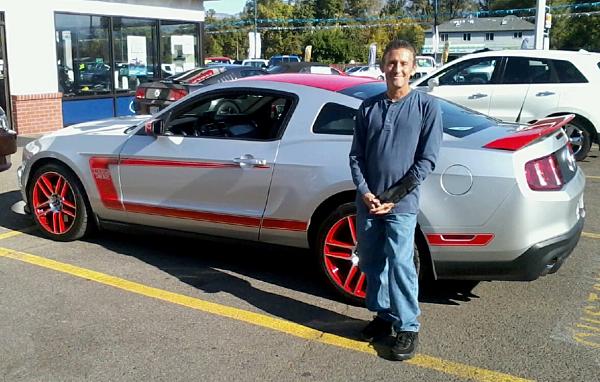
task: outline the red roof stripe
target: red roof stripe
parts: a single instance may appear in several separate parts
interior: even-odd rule
[[[379,82],[379,80],[363,77],[343,76],[333,75],[288,73],[290,74],[273,74],[262,76],[247,77],[239,81],[247,80],[258,81],[268,81],[286,83],[308,86],[336,92],[352,87],[373,82]]]

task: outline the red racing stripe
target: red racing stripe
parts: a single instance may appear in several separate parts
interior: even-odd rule
[[[232,215],[219,214],[215,213],[171,208],[146,205],[131,203],[125,203],[124,205],[127,212],[155,215],[200,221],[212,222],[216,223],[227,224],[251,227],[260,227],[260,218],[248,217]]]
[[[289,220],[275,219],[263,219],[262,224],[262,228],[271,229],[281,230],[300,231],[307,231],[307,222]]]
[[[124,210],[128,212],[152,215],[157,215],[176,218],[252,227],[261,227],[261,218],[213,213],[201,211],[180,209],[132,203],[123,203],[115,188],[109,166],[118,164],[118,158],[100,157],[92,157],[89,161],[91,170],[103,205],[107,208],[117,210]],[[119,164],[133,166],[156,166],[210,168],[219,168],[240,167],[235,164],[171,161],[136,159],[124,159]],[[299,221],[278,219],[262,219],[262,228],[295,231],[307,231],[307,223]],[[259,168],[269,168],[267,165]]]
[[[118,164],[118,160],[116,157],[112,158],[108,157],[92,157],[89,161],[91,171],[99,193],[102,202],[104,206],[110,209],[123,210],[124,208],[116,190],[114,184],[109,166]]]

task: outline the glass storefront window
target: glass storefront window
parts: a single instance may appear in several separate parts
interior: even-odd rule
[[[129,92],[134,92],[139,84],[161,76],[157,71],[158,56],[156,51],[157,47],[156,34],[156,20],[138,19],[115,17],[113,20],[113,43],[115,68],[113,73],[114,77],[115,88],[118,93]]]
[[[112,93],[112,69],[110,60],[109,29],[109,18],[101,16],[56,14],[55,18],[57,51],[57,61],[59,85],[59,90],[66,96],[100,95]]]
[[[199,66],[198,49],[198,23],[189,23],[174,21],[161,21],[160,30],[161,71],[162,77],[166,77],[192,69]]]

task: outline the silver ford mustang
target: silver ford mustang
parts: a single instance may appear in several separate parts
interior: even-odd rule
[[[27,144],[18,174],[22,195],[37,225],[47,237],[61,241],[77,240],[87,234],[93,227],[112,223],[140,225],[313,249],[329,282],[345,297],[359,300],[364,297],[365,279],[360,271],[355,226],[355,188],[351,180],[348,159],[356,110],[364,98],[386,91],[384,82],[358,77],[281,74],[209,86],[182,99],[153,117],[141,116],[86,123],[66,128]],[[422,186],[422,204],[415,241],[415,261],[424,277],[485,280],[532,280],[558,269],[577,244],[582,230],[585,212],[583,204],[585,177],[575,162],[562,126],[573,117],[568,115],[540,120],[530,126],[507,124],[440,99],[443,112],[444,140],[438,165]]]

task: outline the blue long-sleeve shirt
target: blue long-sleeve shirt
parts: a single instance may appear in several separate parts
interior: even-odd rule
[[[441,110],[439,103],[435,98],[425,93],[413,90],[396,102],[389,99],[385,93],[366,99],[358,110],[352,146],[349,157],[352,177],[357,189],[357,207],[364,212],[368,212],[367,208],[361,197],[368,192],[378,195],[393,185],[410,171],[421,184],[434,169],[442,140],[443,132]],[[390,212],[395,213],[417,213],[419,209],[419,186],[398,202]]]

